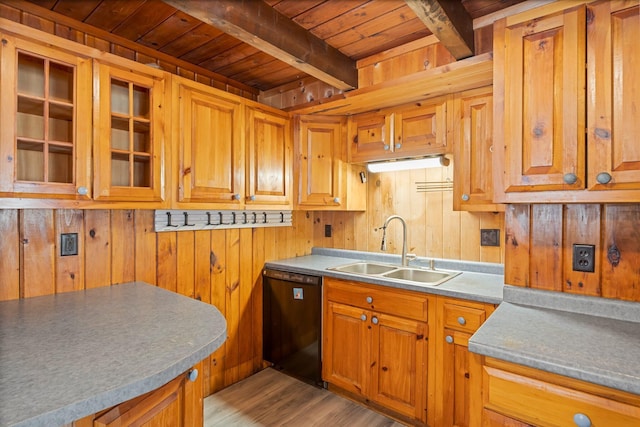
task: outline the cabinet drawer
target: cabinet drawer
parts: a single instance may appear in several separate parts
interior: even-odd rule
[[[580,425],[629,427],[640,425],[640,407],[621,402],[513,373],[490,367],[485,367],[485,383],[484,404],[485,408],[528,423],[539,426],[571,426]],[[582,420],[585,424],[577,424],[578,419]]]
[[[369,285],[358,282],[338,280],[338,279],[325,278],[324,285],[324,291],[328,300],[362,308],[377,312],[391,314],[424,322],[427,322],[428,296],[402,290],[387,288],[373,285]]]
[[[474,333],[486,319],[486,310],[480,306],[476,307],[465,306],[451,303],[444,303],[444,327],[457,330]]]

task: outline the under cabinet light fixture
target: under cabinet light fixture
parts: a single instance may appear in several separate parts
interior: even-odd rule
[[[407,170],[448,166],[450,162],[448,158],[441,156],[428,157],[416,159],[410,159],[394,160],[382,162],[368,163],[367,166],[367,170],[372,173],[387,172]]]

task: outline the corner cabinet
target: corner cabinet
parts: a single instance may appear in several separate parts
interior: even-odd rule
[[[345,144],[346,132],[346,119],[339,117],[296,116],[294,123],[294,149],[295,153],[294,174],[298,180],[296,184],[296,205],[298,209],[307,210],[366,210],[367,186],[361,179],[365,167],[347,164]]]
[[[640,109],[633,107],[640,104],[640,84],[636,76],[636,59],[640,54],[640,44],[627,42],[640,38],[640,7],[637,1],[621,2],[600,1],[557,12],[555,5],[548,5],[522,15],[516,15],[497,21],[494,25],[494,73],[495,117],[503,117],[503,126],[496,131],[495,197],[500,202],[616,202],[640,201],[640,152],[637,141],[640,130]]]
[[[0,192],[12,196],[87,200],[91,198],[90,170],[92,75],[91,59],[74,55],[50,45],[46,46],[1,33],[0,60],[2,78],[0,84]]]
[[[372,285],[329,278],[324,278],[323,380],[358,398],[367,400],[412,422],[426,423],[427,395],[427,370],[429,333],[427,319],[428,295],[388,289]]]
[[[203,426],[203,387],[202,380],[197,371],[202,370],[203,364],[202,361],[192,369],[169,382],[160,388],[101,412],[84,418],[74,422],[72,427],[94,427],[119,426],[123,427],[132,426]]]
[[[150,67],[122,67],[94,61],[94,82],[97,88],[94,109],[94,199],[99,200],[122,200],[159,202],[165,199],[164,190],[165,132],[169,122],[165,116],[169,111],[168,86],[168,74]]]

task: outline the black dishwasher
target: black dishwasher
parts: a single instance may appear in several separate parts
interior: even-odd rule
[[[274,368],[315,386],[323,387],[321,375],[321,330],[322,278],[318,277],[270,269],[264,269],[263,274],[263,359],[273,364]]]

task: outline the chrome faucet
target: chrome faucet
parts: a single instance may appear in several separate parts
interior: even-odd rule
[[[407,225],[405,221],[401,216],[397,215],[390,215],[386,220],[381,228],[383,229],[383,233],[381,245],[381,251],[387,251],[386,234],[386,230],[388,225],[390,221],[394,219],[398,219],[402,223],[403,229],[403,236],[402,259],[402,266],[408,266],[407,241]],[[413,258],[415,258],[415,255],[409,254]]]

